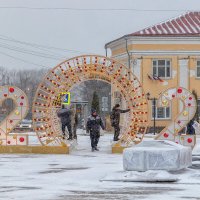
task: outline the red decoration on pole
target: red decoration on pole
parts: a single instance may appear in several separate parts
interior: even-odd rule
[[[173,94],[172,97],[173,98],[176,96]]]
[[[21,96],[21,99],[24,99],[24,96]]]
[[[192,143],[193,139],[192,141],[192,138],[188,138],[187,141],[188,143]]]
[[[20,102],[20,106],[23,106],[23,104],[24,103]]]
[[[189,97],[189,100],[192,100],[192,97]]]
[[[167,133],[165,133],[163,134],[165,138],[168,138],[169,134]]]
[[[24,140],[24,137],[20,137],[19,140],[20,142],[24,142],[25,138]]]
[[[6,142],[9,144],[12,142],[8,141]]]
[[[191,106],[191,103],[188,103],[188,106]]]
[[[182,88],[180,88],[176,91],[179,93],[182,93]]]
[[[4,94],[4,97],[7,97],[7,94]]]
[[[9,92],[12,93],[14,92],[14,88],[10,87],[12,88],[9,88]]]

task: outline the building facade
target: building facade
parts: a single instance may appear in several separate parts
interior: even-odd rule
[[[105,45],[106,50],[110,49],[112,53],[111,57],[122,62],[130,68],[140,81],[144,89],[145,93],[149,93],[151,98],[158,98],[160,93],[169,88],[181,86],[191,91],[195,90],[199,98],[198,103],[200,106],[200,12],[190,12],[176,18],[163,22],[134,33],[126,35],[120,38],[110,42]],[[169,107],[161,108],[156,107],[156,127],[163,127],[176,117],[181,109],[181,103],[174,102]],[[153,126],[153,102],[149,102],[149,118],[150,126]]]

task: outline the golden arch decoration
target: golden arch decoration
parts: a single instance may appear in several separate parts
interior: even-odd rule
[[[15,86],[5,85],[7,86],[0,86],[0,103],[4,102],[7,99],[12,99],[13,101],[14,107],[12,111],[0,122],[0,146],[27,146],[28,144],[28,135],[26,134],[20,134],[14,133],[16,134],[10,134],[15,127],[24,119],[28,112],[29,107],[28,98],[24,92],[19,88]]]
[[[42,145],[51,145],[62,146],[65,142],[61,136],[61,130],[58,118],[56,112],[58,108],[55,103],[60,93],[71,90],[70,89],[75,85],[88,80],[95,80],[97,79],[108,82],[116,87],[121,93],[127,105],[127,107],[131,109],[125,128],[121,137],[117,144],[124,147],[141,142],[146,131],[148,120],[147,106],[147,101],[142,87],[136,76],[124,65],[112,59],[103,56],[95,55],[85,55],[72,58],[61,63],[48,72],[39,86],[36,92],[33,105],[33,122],[34,128]]]

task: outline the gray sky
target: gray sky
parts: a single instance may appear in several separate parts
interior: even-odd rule
[[[40,68],[44,66],[51,68],[68,58],[75,56],[89,53],[105,55],[104,45],[108,42],[124,35],[129,34],[149,26],[160,22],[183,14],[188,10],[200,10],[200,0],[0,0],[0,66],[11,68]],[[131,10],[96,10],[99,9],[124,9],[133,9]],[[33,47],[33,43],[45,46],[44,50],[41,46]],[[22,44],[21,42],[32,43],[28,45]],[[60,50],[50,47],[62,48]],[[26,61],[37,65],[25,63]],[[92,9],[90,10],[78,10],[80,9]],[[68,50],[76,50],[74,52]]]

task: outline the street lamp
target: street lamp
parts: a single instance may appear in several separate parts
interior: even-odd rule
[[[156,130],[155,132],[156,122],[156,100],[158,99],[154,98],[156,97],[150,98],[150,93],[149,92],[145,95],[147,96],[147,100],[153,100],[153,123],[154,121],[153,126],[153,130],[154,136],[155,134]]]

